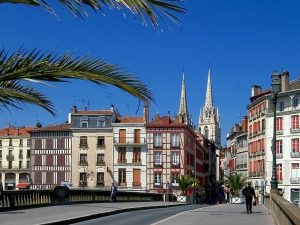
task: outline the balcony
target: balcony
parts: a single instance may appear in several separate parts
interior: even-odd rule
[[[171,168],[179,168],[180,167],[180,163],[172,163],[171,166]]]
[[[300,128],[299,127],[297,128],[292,128],[290,129],[290,133],[300,133]]]
[[[283,154],[281,153],[276,153],[276,158],[279,159],[283,158]]]
[[[114,138],[114,144],[118,146],[129,146],[127,145],[136,146],[141,146],[146,145],[146,139],[144,138],[137,138],[131,137],[127,137],[125,138]]]
[[[122,164],[123,162],[123,164],[127,163],[127,159],[119,159],[116,161],[120,164]]]
[[[283,182],[283,180],[282,179],[278,179],[278,184],[282,184]]]
[[[99,187],[104,187],[105,185],[104,181],[97,181],[96,186]]]
[[[300,178],[298,177],[291,177],[290,179],[290,183],[293,184],[300,184]]]
[[[88,145],[86,144],[80,144],[79,147],[81,149],[88,149]]]
[[[79,184],[80,187],[87,187],[87,181],[80,181]]]
[[[162,168],[163,166],[163,164],[161,163],[154,163],[154,165],[153,166],[157,168]]]
[[[88,162],[86,161],[80,161],[79,164],[79,166],[88,166]]]
[[[291,152],[290,154],[291,158],[300,158],[300,152]]]
[[[101,160],[96,162],[96,166],[105,166],[105,161]]]
[[[10,154],[6,155],[7,162],[8,161],[14,161],[14,155]]]
[[[133,158],[132,163],[137,164],[141,164],[141,159],[134,159]]]
[[[19,154],[19,159],[23,159],[23,154]]]
[[[106,149],[106,145],[104,143],[102,144],[97,144],[96,147],[98,149]]]
[[[133,182],[132,185],[134,187],[141,187],[141,182]]]
[[[282,135],[283,134],[283,130],[276,130],[276,135]]]
[[[127,187],[127,183],[125,182],[119,182],[118,184],[119,188],[123,188],[122,187],[124,188]]]

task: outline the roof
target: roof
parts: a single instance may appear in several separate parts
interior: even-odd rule
[[[173,121],[169,116],[165,116],[161,117],[158,115],[156,115],[154,119],[145,126],[148,127],[180,127],[187,127],[187,125],[179,122],[177,119],[173,119]]]
[[[0,136],[18,136],[29,137],[29,132],[35,128],[32,127],[10,127],[6,128],[0,129]]]
[[[140,116],[135,116],[137,117],[131,116],[121,116],[123,117],[118,117],[116,121],[116,123],[144,123],[144,117]]]
[[[66,123],[65,124],[55,125],[48,126],[39,128],[36,128],[30,132],[35,132],[50,131],[70,131],[70,127],[71,125]]]
[[[72,115],[112,115],[113,113],[113,111],[111,110],[82,110],[80,111],[72,112]]]

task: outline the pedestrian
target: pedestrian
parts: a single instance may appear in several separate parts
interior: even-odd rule
[[[255,197],[255,193],[254,189],[251,185],[251,182],[248,182],[248,186],[243,189],[243,194],[245,197],[246,203],[246,207],[247,213],[252,213],[252,204],[253,200]]]
[[[257,206],[259,203],[259,191],[257,187],[255,189],[255,200]]]
[[[4,199],[3,198],[3,193],[4,195],[3,189],[3,185],[1,181],[0,184],[0,200]]]
[[[110,189],[110,202],[116,202],[117,188],[114,184],[113,182],[112,185]]]
[[[230,186],[228,185],[226,186],[225,187],[225,193],[226,203],[229,204],[230,200]]]

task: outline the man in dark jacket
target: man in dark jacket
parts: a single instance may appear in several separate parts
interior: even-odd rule
[[[251,182],[248,182],[248,186],[244,188],[242,192],[245,197],[246,203],[246,207],[247,213],[252,213],[252,206],[253,198],[255,198],[255,191],[253,187],[251,186]]]

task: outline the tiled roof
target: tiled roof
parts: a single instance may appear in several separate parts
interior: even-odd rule
[[[15,127],[8,127],[10,128],[6,128],[0,129],[0,136],[22,136],[27,137],[29,136],[29,132],[35,128],[31,127],[23,127],[19,128]]]
[[[81,110],[83,111],[72,112],[72,115],[112,115],[113,111],[109,110]]]
[[[39,128],[36,128],[30,132],[34,132],[49,131],[70,131],[70,124],[61,124],[57,125],[53,125]]]
[[[135,116],[137,117],[129,116],[121,116],[123,117],[118,117],[116,122],[119,123],[144,123],[144,118],[141,116]]]
[[[147,124],[147,127],[158,127],[156,126],[163,127],[185,127],[188,125],[179,122],[177,119],[172,120],[169,116],[165,116],[161,117],[160,116],[156,116],[152,121]]]

